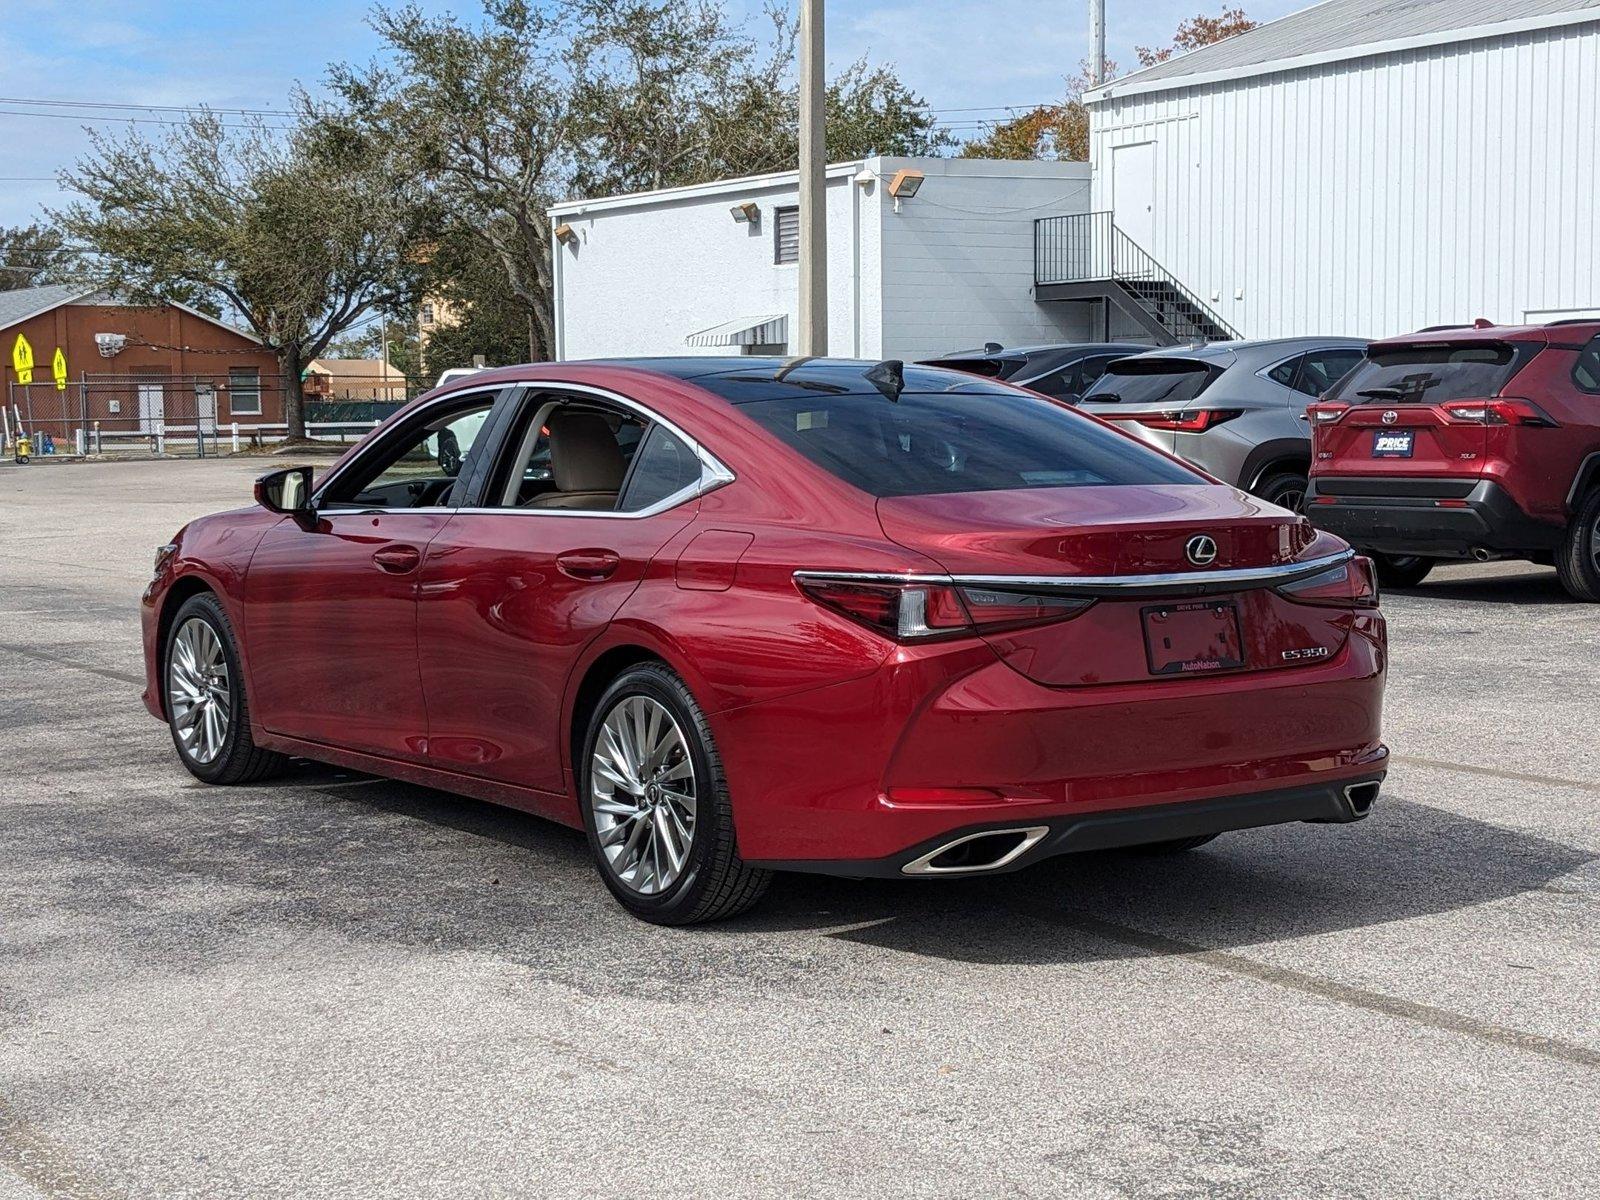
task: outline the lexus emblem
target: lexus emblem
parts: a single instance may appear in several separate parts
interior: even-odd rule
[[[1198,535],[1188,540],[1185,547],[1185,554],[1190,563],[1199,567],[1207,566],[1214,562],[1218,555],[1218,547],[1213,538],[1207,535]]]
[[[1383,424],[1388,425],[1394,424],[1398,419],[1398,414],[1396,410],[1387,410],[1383,412],[1381,419]]]

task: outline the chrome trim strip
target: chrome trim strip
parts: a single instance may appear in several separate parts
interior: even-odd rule
[[[954,839],[904,865],[901,869],[903,875],[959,875],[974,874],[997,870],[1013,862],[1030,850],[1050,832],[1048,825],[986,830]],[[975,866],[953,867],[937,867],[931,865],[931,860],[954,848],[975,840],[1019,833],[1024,837],[1018,845],[995,861]]]
[[[1025,589],[1110,598],[1126,596],[1174,594],[1205,594],[1221,590],[1249,590],[1278,586],[1317,575],[1352,560],[1356,553],[1349,549],[1319,558],[1264,567],[1123,576],[1046,576],[906,574],[804,570],[794,571],[794,579],[872,583],[930,583]]]

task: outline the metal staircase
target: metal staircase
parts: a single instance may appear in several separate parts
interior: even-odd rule
[[[1035,297],[1041,301],[1097,301],[1123,312],[1161,344],[1237,340],[1241,334],[1189,291],[1114,223],[1110,211],[1040,218],[1035,221]]]

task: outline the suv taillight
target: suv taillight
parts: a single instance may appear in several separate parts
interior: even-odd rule
[[[1498,425],[1515,425],[1535,427],[1556,427],[1558,423],[1530,400],[1519,398],[1501,398],[1492,400],[1459,401],[1445,402],[1440,406],[1448,421],[1459,424]]]
[[[1321,402],[1307,406],[1306,415],[1313,425],[1329,424],[1337,421],[1350,410],[1350,405],[1338,402]]]
[[[1152,429],[1187,432],[1202,432],[1241,415],[1243,410],[1217,409],[1189,409],[1152,412],[1116,413],[1098,413],[1103,419],[1118,421],[1134,421]]]
[[[1290,600],[1302,603],[1357,608],[1376,608],[1379,602],[1379,592],[1373,565],[1369,558],[1356,556],[1337,566],[1308,578],[1280,586],[1275,590]]]
[[[1048,623],[1073,617],[1094,603],[1088,599],[972,585],[959,585],[917,580],[903,582],[854,579],[822,573],[796,573],[796,586],[810,599],[898,641],[920,641]]]

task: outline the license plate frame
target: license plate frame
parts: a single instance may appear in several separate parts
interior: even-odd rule
[[[1155,676],[1204,674],[1236,669],[1245,664],[1239,606],[1234,600],[1199,600],[1147,606],[1140,610],[1149,672]]]
[[[1399,430],[1382,429],[1373,431],[1372,458],[1412,458],[1414,453],[1415,431],[1408,429]]]

